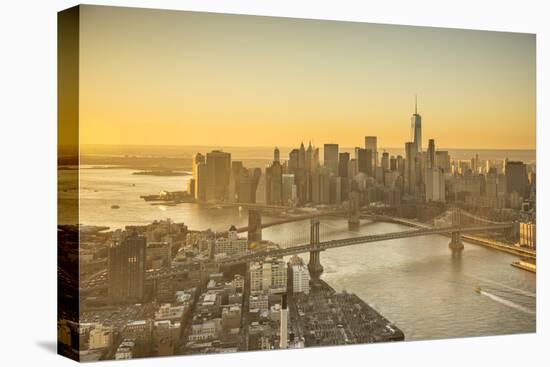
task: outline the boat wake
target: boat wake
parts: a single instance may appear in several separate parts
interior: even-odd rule
[[[488,292],[481,290],[479,293],[491,299],[496,302],[500,303],[511,308],[513,308],[524,313],[534,315],[537,313],[533,310],[520,305],[511,301],[498,296]]]
[[[498,286],[509,290],[520,295],[526,296],[527,297],[536,298],[536,294],[522,289],[517,288],[489,279],[471,276],[470,277],[472,278],[485,283],[491,283]]]

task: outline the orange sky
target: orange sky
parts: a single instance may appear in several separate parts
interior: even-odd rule
[[[358,23],[89,6],[83,6],[81,14],[80,73],[80,141],[84,144],[130,144],[236,146],[294,146],[302,140],[313,140],[318,145],[332,141],[348,147],[363,145],[363,135],[377,135],[380,147],[401,147],[410,137],[410,116],[414,108],[414,94],[418,94],[419,112],[422,116],[424,145],[433,137],[440,148],[490,148],[535,149],[535,35],[380,25]]]

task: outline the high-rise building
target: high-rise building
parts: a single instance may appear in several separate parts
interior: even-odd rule
[[[395,156],[391,156],[390,159],[390,168],[388,168],[392,171],[397,171],[397,160]]]
[[[390,162],[389,153],[387,152],[383,152],[381,160],[381,167],[385,170],[389,170],[390,168]]]
[[[283,205],[283,197],[282,192],[283,188],[282,177],[283,173],[281,164],[275,160],[266,170],[267,197],[267,203],[274,205]]]
[[[288,168],[288,173],[295,174],[299,167],[299,157],[300,153],[299,149],[294,149],[289,153]]]
[[[200,153],[197,153],[193,156],[192,161],[192,174],[193,178],[197,179],[197,166],[202,163],[205,163],[205,157],[204,155]]]
[[[528,196],[527,190],[528,186],[528,179],[526,166],[523,162],[517,161],[507,161],[505,166],[506,184],[507,193],[510,194],[515,191],[520,197],[527,198]]]
[[[425,195],[426,201],[445,202],[445,177],[442,169],[437,168],[431,169],[427,168],[426,172],[425,191],[426,189]]]
[[[372,150],[363,149],[361,148],[356,148],[357,171],[364,173],[368,176],[372,177],[374,173],[372,161]]]
[[[206,193],[206,200],[213,200],[217,201],[226,200],[228,197],[228,193],[231,171],[231,154],[217,150],[214,150],[206,155],[207,178]]]
[[[341,177],[348,177],[348,163],[350,159],[350,153],[346,152],[341,152],[343,153],[339,153],[338,171],[338,175]]]
[[[427,168],[429,169],[433,169],[436,167],[435,148],[435,144],[434,139],[429,139],[428,145],[427,158]]]
[[[416,191],[417,173],[416,168],[417,152],[417,148],[414,142],[406,142],[405,145],[406,158],[405,161],[405,178],[404,182],[405,186],[405,192],[410,195],[416,195]]]
[[[274,152],[274,161],[276,162],[280,162],[280,151],[278,147],[275,147]]]
[[[411,124],[412,138],[413,142],[416,146],[416,151],[421,153],[422,149],[422,121],[421,116],[422,115],[418,114],[417,107],[417,101],[415,96],[415,113],[412,115],[411,120]]]
[[[341,204],[342,200],[342,181],[347,179],[337,176],[331,176],[330,179],[330,194],[329,201],[330,199],[330,204]]]
[[[240,173],[238,181],[237,192],[237,199],[239,203],[255,203],[255,189],[256,187],[255,182],[255,178],[251,175],[249,171],[244,168]]]
[[[314,204],[330,204],[330,176],[328,170],[325,168],[316,173],[311,175],[311,202]]]
[[[306,167],[306,153],[305,148],[303,142],[302,142],[300,146],[299,151],[298,168],[305,169]]]
[[[338,163],[339,161],[339,144],[324,144],[324,166],[328,169],[330,174],[334,175],[338,175],[339,167]]]
[[[435,167],[443,169],[444,173],[450,173],[451,171],[451,161],[449,153],[446,151],[436,151],[435,154]]]
[[[108,249],[108,293],[110,298],[116,302],[133,302],[140,301],[144,295],[144,291],[146,256],[146,238],[134,232],[123,238],[120,242],[116,242]]]
[[[374,172],[374,168],[378,166],[378,158],[377,141],[377,137],[375,136],[366,136],[365,139],[365,149],[371,151],[371,165],[373,168]]]
[[[206,188],[207,178],[205,160],[205,156],[198,152],[193,158],[192,163],[192,174],[194,182],[194,187],[193,191],[195,199],[202,201],[206,199]]]
[[[267,204],[267,191],[268,187],[267,184],[266,175],[265,173],[261,173],[256,188],[255,199],[255,203],[260,204]]]
[[[291,205],[296,203],[297,197],[297,192],[295,182],[295,174],[282,174],[282,193],[283,205]]]

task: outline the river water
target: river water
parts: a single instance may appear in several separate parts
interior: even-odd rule
[[[403,330],[407,340],[412,340],[534,332],[536,327],[535,305],[536,279],[534,274],[509,266],[517,257],[466,243],[464,251],[460,255],[454,254],[448,247],[449,238],[434,235],[338,248],[321,253],[321,261],[325,270],[322,278],[339,291],[344,290],[355,293]],[[226,230],[231,224],[246,225],[247,213],[236,208],[208,208],[193,204],[182,204],[175,206],[153,206],[138,197],[164,190],[173,191],[186,189],[189,177],[165,177],[134,175],[127,169],[81,169],[80,180],[81,192],[80,223],[121,228],[129,224],[146,224],[156,219],[169,219],[186,223],[190,229]],[[321,219],[321,240],[410,229],[401,225],[389,223],[363,223],[357,232],[348,230],[346,221],[338,218]],[[302,221],[264,229],[263,237],[286,246],[307,241],[309,234],[309,221]],[[120,209],[110,209],[113,204],[119,205]],[[479,293],[475,292],[477,285],[483,290]]]

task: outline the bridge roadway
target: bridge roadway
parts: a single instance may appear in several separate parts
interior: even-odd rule
[[[321,242],[314,249],[310,243],[282,249],[250,253],[233,257],[221,258],[216,261],[221,265],[233,265],[262,260],[267,257],[279,257],[314,251],[322,251],[334,248],[389,240],[403,238],[440,234],[447,234],[455,232],[466,233],[471,233],[507,229],[511,227],[514,223],[502,223],[496,224],[475,226],[421,227],[420,229],[405,231],[401,231],[375,235],[362,236]],[[198,266],[195,262],[184,266],[173,267],[155,271],[147,272],[146,279],[151,280],[168,277],[177,276],[190,270],[190,268]],[[81,288],[81,292],[88,292],[107,288],[105,282],[98,282],[101,283],[94,286],[85,286]],[[419,225],[415,222],[412,222],[408,225]],[[403,220],[398,220],[397,223],[403,223]]]
[[[322,251],[335,248],[367,243],[384,241],[396,239],[439,234],[447,234],[455,232],[464,233],[471,233],[507,229],[512,227],[513,223],[503,223],[497,224],[462,227],[464,226],[456,226],[428,228],[406,231],[401,231],[375,235],[369,235],[321,242],[315,247],[308,243],[303,245],[293,246],[288,248],[268,251],[264,251],[232,257],[218,259],[218,263],[222,265],[232,265],[261,260],[266,257],[279,257],[314,251]]]
[[[313,213],[296,216],[292,216],[287,218],[280,219],[265,223],[261,223],[261,229],[266,228],[287,223],[311,219],[326,216],[336,216],[349,213],[349,209],[341,209],[339,210],[333,210],[313,212]],[[249,228],[247,225],[243,227],[238,227],[236,232],[241,233],[248,232]],[[228,232],[222,232],[219,234],[223,234]]]

